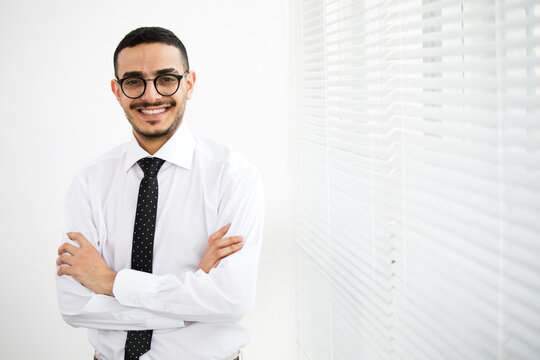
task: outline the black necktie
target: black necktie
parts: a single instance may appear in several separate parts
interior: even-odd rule
[[[144,173],[144,176],[140,184],[134,228],[134,233],[132,246],[131,269],[152,273],[153,247],[158,199],[158,184],[157,175],[160,168],[165,161],[159,158],[147,157],[137,161]],[[125,348],[125,360],[138,360],[140,356],[150,350],[153,330],[143,330],[141,331],[128,331]]]

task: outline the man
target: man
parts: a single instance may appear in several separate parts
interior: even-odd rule
[[[122,359],[205,359],[237,359],[240,350],[249,340],[249,333],[238,321],[254,307],[256,274],[261,242],[264,205],[261,184],[256,170],[224,146],[192,134],[183,119],[186,101],[192,97],[196,76],[190,69],[185,47],[173,33],[163,28],[152,27],[135,29],[120,42],[114,54],[115,79],[111,81],[111,88],[133,129],[131,141],[114,149],[88,164],[76,177],[68,193],[66,205],[66,237],[58,250],[57,287],[60,312],[67,324],[89,328],[88,337],[96,352],[95,359]]]

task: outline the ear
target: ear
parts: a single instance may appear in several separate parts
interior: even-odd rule
[[[121,105],[120,98],[120,90],[121,92],[120,86],[116,79],[112,79],[111,82],[111,89],[113,93],[117,99],[117,100]]]
[[[192,96],[194,90],[194,86],[196,81],[196,73],[193,71],[191,71],[187,73],[185,78],[186,80],[186,87],[187,85],[186,94],[186,98],[189,100]]]

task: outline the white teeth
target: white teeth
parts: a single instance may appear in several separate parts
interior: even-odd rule
[[[167,109],[165,108],[162,108],[158,109],[154,109],[150,110],[146,109],[141,109],[141,112],[144,114],[149,115],[158,114],[163,112]]]

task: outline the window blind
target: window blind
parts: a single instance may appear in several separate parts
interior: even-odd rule
[[[299,268],[299,349],[303,359],[540,359],[540,335],[540,2],[519,0],[392,0],[291,0],[293,87],[293,131],[296,142],[297,236]]]

